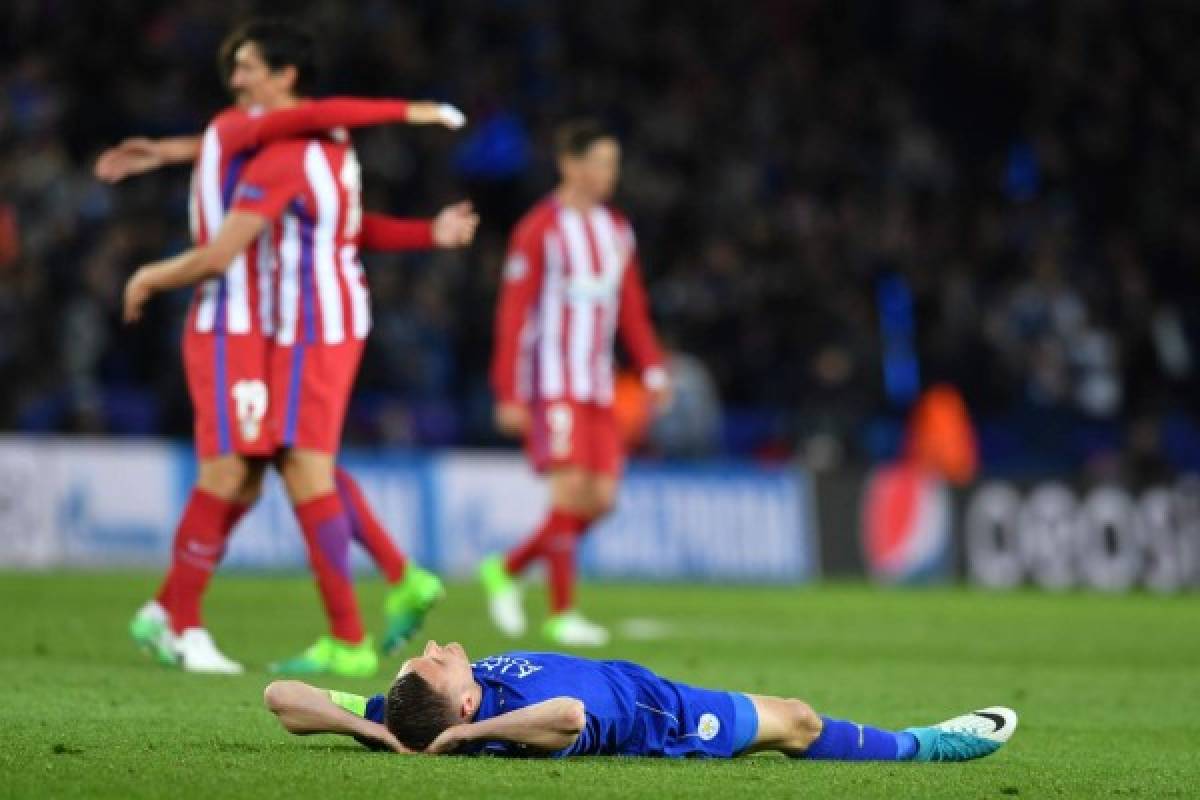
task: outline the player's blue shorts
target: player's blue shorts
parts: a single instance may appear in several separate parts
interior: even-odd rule
[[[710,690],[655,677],[642,684],[638,693],[637,707],[640,712],[635,727],[635,732],[614,754],[675,758],[729,758],[742,754],[752,745],[758,733],[759,721],[757,712],[751,699],[743,693]]]
[[[747,750],[754,741],[758,733],[759,721],[757,710],[752,701],[746,694],[738,692],[728,692],[734,706],[734,738],[733,755],[739,755]]]

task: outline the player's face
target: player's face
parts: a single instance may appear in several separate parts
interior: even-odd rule
[[[422,656],[405,661],[396,677],[415,671],[435,690],[456,700],[460,693],[469,689],[474,680],[469,659],[463,647],[457,641],[442,646],[432,640],[427,643]]]
[[[563,164],[564,177],[580,192],[595,202],[604,202],[612,197],[619,177],[621,152],[620,146],[615,139],[605,138],[594,142],[582,156],[566,158]]]
[[[246,42],[236,50],[229,80],[231,89],[238,105],[243,107],[262,106],[268,108],[273,108],[286,98],[290,96],[294,70],[290,67],[279,70],[272,71],[254,42]]]

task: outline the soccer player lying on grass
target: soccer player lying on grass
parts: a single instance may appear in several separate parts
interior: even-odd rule
[[[577,755],[728,758],[756,752],[777,751],[796,758],[851,761],[964,761],[991,754],[1010,738],[1017,725],[1017,713],[1005,707],[990,707],[934,725],[894,732],[819,715],[801,700],[701,689],[662,678],[643,667],[626,661],[600,661],[553,653],[515,652],[488,657],[472,664],[459,643],[442,646],[430,641],[421,657],[406,660],[387,694],[369,698],[319,689],[297,681],[274,681],[265,690],[265,704],[293,734],[335,733],[353,736],[367,746],[402,753],[559,757]]]

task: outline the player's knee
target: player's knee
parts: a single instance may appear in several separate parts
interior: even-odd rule
[[[236,500],[239,496],[248,474],[248,466],[242,459],[233,457],[224,457],[200,463],[197,486],[207,492],[223,499],[231,501]]]
[[[589,487],[586,479],[582,474],[568,473],[556,480],[554,487],[554,502],[556,507],[576,513],[587,513],[591,504]]]
[[[328,454],[301,450],[287,450],[276,463],[289,496],[293,503],[302,503],[315,497],[335,491],[333,459]]]
[[[792,738],[794,739],[794,746],[804,749],[817,739],[821,732],[823,725],[821,717],[806,703],[797,699],[790,699],[788,703],[789,720]]]
[[[604,490],[603,489],[592,492],[590,513],[591,519],[598,519],[607,516],[614,510],[616,503],[615,492]]]

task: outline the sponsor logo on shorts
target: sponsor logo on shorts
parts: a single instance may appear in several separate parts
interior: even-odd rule
[[[255,442],[261,434],[262,422],[267,412],[269,395],[266,384],[260,380],[241,380],[232,385],[231,392],[235,406],[235,412],[242,439],[247,442]]]
[[[546,411],[546,420],[550,435],[550,448],[553,458],[564,458],[570,455],[573,420],[573,413],[570,405],[558,403],[548,407]]]

